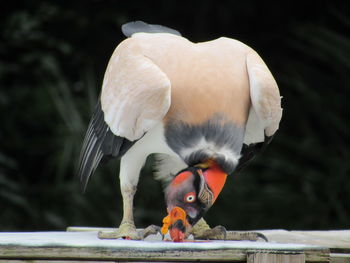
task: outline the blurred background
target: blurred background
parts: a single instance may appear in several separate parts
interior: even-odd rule
[[[118,225],[121,219],[122,208],[118,176],[119,165],[117,159],[99,167],[83,194],[74,172],[84,134],[99,92],[107,63],[115,47],[124,37],[119,29],[123,23],[136,20],[165,25],[178,30],[187,38],[194,42],[210,40],[222,36],[238,39],[254,48],[266,62],[276,79],[283,97],[284,116],[278,133],[266,151],[239,174],[233,174],[228,180],[222,194],[208,214],[207,219],[212,226],[220,224],[236,230],[273,228],[298,229],[333,229],[350,228],[350,126],[349,122],[350,44],[350,1],[306,1],[302,4],[295,1],[268,2],[264,1],[216,1],[202,0],[180,1],[138,1],[86,0],[64,1],[28,0],[24,1],[1,1],[0,25],[0,231],[27,230],[62,230],[71,225],[113,227]],[[152,178],[152,163],[148,162],[143,171],[135,201],[135,218],[138,228],[160,223],[166,212],[161,185]]]

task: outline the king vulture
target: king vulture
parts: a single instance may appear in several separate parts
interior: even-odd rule
[[[282,114],[280,93],[275,80],[261,57],[251,48],[239,41],[225,37],[206,42],[194,43],[181,36],[178,31],[159,25],[152,25],[139,21],[127,23],[121,27],[127,38],[118,45],[112,54],[105,73],[101,93],[87,130],[81,152],[78,171],[84,190],[89,179],[102,159],[120,158],[120,185],[123,203],[123,217],[119,228],[113,233],[99,232],[100,238],[120,238],[139,239],[143,237],[136,230],[133,214],[133,199],[137,188],[140,171],[149,155],[155,153],[157,169],[156,177],[164,182],[166,207],[168,214],[163,221],[164,225],[161,230],[164,235],[169,229],[171,237],[174,241],[182,241],[191,231],[217,199],[229,175],[242,169],[271,139],[279,127]]]

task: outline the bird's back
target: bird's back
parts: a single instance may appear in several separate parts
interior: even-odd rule
[[[144,54],[154,62],[168,77],[171,83],[171,105],[165,119],[173,121],[176,120],[182,121],[187,123],[198,124],[211,118],[215,115],[220,114],[229,120],[241,125],[245,125],[247,118],[250,105],[249,90],[249,82],[247,72],[245,65],[246,54],[251,49],[239,41],[226,38],[221,38],[211,41],[199,43],[193,43],[180,36],[164,33],[155,34],[139,33],[131,37],[137,41],[142,49]]]
[[[166,138],[169,146],[183,158],[189,165],[194,164],[206,158],[215,158],[229,173],[233,170],[238,161],[242,146],[245,128],[250,106],[249,83],[245,60],[250,48],[238,41],[226,38],[220,38],[212,41],[195,44],[182,37],[165,33],[155,34],[138,33],[132,36],[132,40],[137,41],[144,55],[153,61],[168,77],[171,83],[171,106],[164,120]]]

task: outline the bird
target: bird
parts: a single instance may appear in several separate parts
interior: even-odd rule
[[[206,235],[209,239],[211,229],[205,223],[203,217],[219,196],[229,176],[242,170],[260,152],[269,144],[278,129],[282,117],[281,98],[277,83],[264,61],[251,47],[235,39],[222,37],[210,41],[194,43],[184,37],[176,30],[164,26],[137,21],[123,24],[122,31],[126,38],[117,45],[107,65],[100,94],[85,135],[78,164],[78,175],[84,190],[89,180],[101,161],[120,158],[119,180],[123,204],[123,216],[119,228],[112,232],[99,232],[99,238],[115,238],[142,239],[135,226],[133,212],[133,199],[138,186],[140,172],[149,154],[155,154],[156,178],[163,182],[167,215],[163,220],[162,234],[169,231],[172,241],[183,241],[197,225],[204,225]]]

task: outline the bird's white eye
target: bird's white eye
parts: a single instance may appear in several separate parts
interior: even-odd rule
[[[186,195],[184,199],[186,200],[184,201],[188,203],[192,203],[196,200],[196,196],[194,192],[191,192],[187,194]]]

